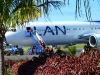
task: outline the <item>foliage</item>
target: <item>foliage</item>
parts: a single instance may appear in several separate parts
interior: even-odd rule
[[[42,9],[43,7],[43,11],[46,10],[45,12],[47,12],[44,14],[47,14],[48,10],[47,8],[49,8],[49,4],[50,4],[55,7],[57,8],[61,7],[59,6],[63,4],[62,3],[61,1],[51,1],[53,0],[49,1],[45,0],[46,1],[42,0],[43,1],[33,0],[5,0],[7,1],[3,0],[0,0],[0,51],[1,55],[0,64],[1,64],[0,67],[0,74],[1,74],[3,75],[4,71],[3,73],[4,69],[4,63],[3,65],[4,61],[4,54],[3,45],[3,41],[7,40],[5,38],[5,33],[7,29],[8,26],[8,28],[11,27],[15,27],[17,25],[19,26],[24,24],[25,22],[34,21],[32,20],[36,19],[41,16]],[[41,3],[42,1],[42,5]],[[40,5],[39,3],[40,2]]]
[[[76,53],[76,46],[72,45],[74,46],[68,46],[68,50],[71,54],[75,55]]]
[[[40,7],[39,9],[43,9],[43,13],[48,15],[49,4],[55,6],[56,9],[58,7],[59,10],[59,6],[62,5],[63,5],[63,3],[59,1],[55,1],[49,0],[51,1],[47,0],[10,0],[6,1],[4,0],[0,0],[0,37],[2,36],[4,38],[5,31],[3,30],[5,30],[4,27],[6,26],[3,26],[3,22],[5,25],[10,25],[15,26],[16,22],[18,25],[20,22],[21,26],[25,21],[30,20],[35,18],[33,17],[38,18],[36,17],[41,16],[41,12],[39,16],[38,10],[35,12],[33,13],[36,13],[35,17],[33,14],[29,14],[34,12],[33,11],[34,9],[32,11],[32,7],[33,9],[35,5],[37,8]],[[83,5],[84,5],[86,14],[87,20],[91,20],[91,13],[90,0],[84,0]],[[82,3],[81,1],[83,0],[76,0],[76,11],[75,9],[76,16],[77,18],[77,13],[78,13],[80,17],[81,15],[81,10],[82,12],[81,7]],[[3,55],[2,53],[4,52],[0,52],[2,57],[1,59],[2,59],[3,62]],[[69,5],[69,0],[67,0],[68,2]],[[33,4],[37,3],[36,4],[36,5]],[[1,43],[3,42],[0,42],[0,44]],[[1,51],[3,51],[2,49]],[[1,65],[3,65],[2,63]],[[33,2],[34,1],[36,2]],[[26,10],[28,11],[25,11]],[[1,37],[0,39],[1,40]]]
[[[91,14],[91,5],[92,5],[91,2],[94,1],[94,2],[97,1],[99,5],[99,1],[98,0],[75,0],[76,2],[75,2],[75,5],[76,7],[75,7],[75,18],[78,18],[78,17],[83,17],[83,12],[85,12],[85,15],[88,21],[89,20],[89,21],[92,20],[92,14]],[[48,4],[47,5],[44,5],[44,4],[46,4],[46,1],[48,2],[50,2],[51,0],[36,0],[36,2],[38,6],[40,4],[40,5],[43,5],[43,11],[44,11],[44,14],[47,14],[48,13],[48,9],[49,9]],[[61,0],[64,1],[65,4],[67,5],[67,4],[69,5],[72,4],[70,3],[70,0]],[[55,6],[60,6],[55,4]],[[58,1],[58,4],[59,4],[59,1]],[[68,3],[66,4],[66,3]],[[83,8],[83,7],[85,7]],[[66,10],[68,10],[66,9]],[[41,3],[42,3],[42,4]],[[57,7],[56,8],[57,8]]]
[[[66,48],[65,45],[62,45],[60,48],[60,50],[64,50]]]
[[[57,53],[50,55],[45,55],[45,53],[43,57],[43,55],[40,57],[33,57],[33,59],[26,61],[28,62],[18,63],[18,62],[13,65],[12,68],[12,75],[45,75],[43,74],[48,75],[77,75],[75,74],[84,75],[88,75],[86,74],[91,75],[91,74],[94,75],[99,75],[100,73],[100,49],[96,50],[95,49],[91,49],[91,50],[87,52],[81,53],[79,57],[78,57],[74,55],[69,55],[63,56],[59,54],[61,53]]]
[[[81,17],[82,16],[82,12],[83,10],[82,10],[82,5],[84,6],[85,15],[86,15],[87,20],[89,20],[89,21],[93,19],[91,18],[91,6],[90,6],[90,0],[83,0],[83,1],[82,0],[76,0],[76,9],[75,9],[75,13],[76,15],[75,15],[77,19],[77,16],[80,16]],[[83,4],[82,3],[83,3]],[[78,15],[77,15],[78,14]]]
[[[4,75],[11,75],[11,66],[10,65],[7,67],[5,67],[5,70]]]
[[[72,54],[67,50],[61,50],[62,54],[63,55]]]
[[[52,6],[57,9],[58,7],[58,9],[63,5],[65,4],[61,1],[51,1],[53,0],[49,1],[45,0],[46,1],[42,0],[44,1],[30,0],[10,0],[8,1],[1,1],[0,6],[1,4],[0,9],[1,9],[0,12],[1,16],[0,14],[0,21],[1,25],[3,23],[6,25],[11,26],[15,26],[17,24],[18,25],[22,25],[24,22],[29,21],[34,21],[32,20],[36,19],[41,16],[41,15],[43,11],[44,15],[47,15],[49,12],[50,7],[52,7]]]
[[[11,70],[12,65],[14,65],[16,63],[18,63],[18,65],[22,64],[24,61],[24,63],[30,60],[27,58],[25,59],[13,60],[9,59],[5,60],[5,68],[4,66],[5,70],[4,75],[12,75],[12,68]],[[16,66],[17,65],[15,65],[15,66]]]
[[[88,75],[86,74],[90,75],[92,74],[94,75],[98,74],[99,75],[100,73],[100,67],[98,68],[97,69],[98,63],[100,63],[99,59],[100,60],[99,56],[100,58],[100,50],[92,50],[94,49],[90,50],[91,51],[83,53],[78,57],[77,57],[73,55],[68,55],[64,57],[60,57],[59,55],[54,55],[46,60],[46,63],[43,65],[39,66],[34,74],[35,75],[43,74],[50,75],[78,75],[76,74],[83,75]]]

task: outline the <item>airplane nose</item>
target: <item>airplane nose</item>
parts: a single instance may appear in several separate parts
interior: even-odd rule
[[[12,32],[6,32],[5,35],[6,40],[8,44],[9,44],[13,43],[11,42],[15,40],[13,40]]]

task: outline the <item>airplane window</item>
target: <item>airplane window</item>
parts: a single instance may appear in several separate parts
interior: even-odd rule
[[[84,31],[84,28],[83,29]]]
[[[78,29],[81,30],[81,28]]]
[[[91,28],[92,30],[94,29],[92,28]]]
[[[65,30],[69,30],[71,29],[67,29]]]
[[[6,31],[16,32],[16,29],[9,29]]]
[[[67,28],[66,30],[68,30]]]
[[[42,34],[38,34],[41,36],[42,36]]]
[[[77,30],[75,27],[73,30]]]

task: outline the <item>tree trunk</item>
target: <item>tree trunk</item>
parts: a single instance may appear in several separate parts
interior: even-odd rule
[[[3,37],[0,36],[0,75],[4,75],[4,55],[3,42]]]

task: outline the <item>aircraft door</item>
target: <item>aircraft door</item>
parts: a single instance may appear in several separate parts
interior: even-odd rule
[[[31,30],[31,27],[26,27],[25,34],[26,37],[30,37],[30,33],[31,34],[29,30]]]

